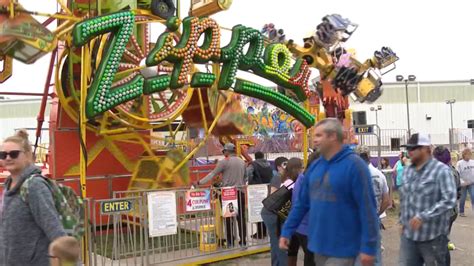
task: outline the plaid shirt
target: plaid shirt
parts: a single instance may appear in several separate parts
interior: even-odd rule
[[[456,186],[450,168],[435,159],[430,159],[420,170],[416,170],[415,166],[411,165],[404,170],[402,183],[400,188],[401,212],[400,221],[404,228],[403,233],[406,238],[415,241],[426,241],[431,240],[439,236],[448,234],[450,210],[456,206]],[[414,217],[420,218],[423,222],[420,228],[415,231],[410,228],[409,221]]]

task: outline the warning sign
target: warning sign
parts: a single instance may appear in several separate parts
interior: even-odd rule
[[[208,189],[204,190],[190,190],[186,192],[186,211],[190,212],[193,211],[198,211],[209,210],[211,209],[210,202],[210,191],[211,190]]]

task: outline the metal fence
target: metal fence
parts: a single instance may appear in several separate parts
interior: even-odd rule
[[[401,150],[401,145],[405,145],[408,139],[408,135],[407,130],[401,129],[380,129],[380,145],[381,153],[385,155],[388,154],[395,153]],[[362,145],[368,146],[374,153],[378,150],[378,140],[376,135],[356,135],[357,140],[358,138],[358,143]],[[377,134],[379,132],[374,132]]]
[[[190,189],[169,189],[114,192],[114,198],[105,200],[89,200],[90,212],[90,230],[89,259],[90,265],[150,265],[191,258],[233,250],[245,249],[251,247],[268,246],[269,241],[265,233],[263,222],[249,222],[249,216],[252,212],[247,195],[247,186],[237,189],[238,202],[236,207],[232,206],[237,213],[237,217],[227,218],[222,218],[221,195],[221,188],[210,188],[210,209],[191,211],[186,209],[187,202],[186,195]],[[148,195],[155,192],[171,192],[175,194],[176,212],[176,233],[160,236],[152,236],[150,229],[150,220],[157,217],[149,217]],[[115,202],[130,205],[130,207],[114,212],[108,213],[104,206]],[[161,213],[158,215],[171,215],[168,213]],[[264,189],[268,190],[266,184]]]

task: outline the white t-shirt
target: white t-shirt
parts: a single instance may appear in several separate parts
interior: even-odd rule
[[[288,179],[286,180],[282,183],[280,187],[285,186],[289,189],[293,189],[296,182],[292,181],[294,180]]]
[[[461,160],[457,162],[456,166],[456,170],[459,172],[461,180],[461,185],[464,186],[474,183],[474,160],[464,161],[466,160]]]
[[[377,213],[380,209],[381,203],[382,202],[383,194],[388,194],[389,190],[386,178],[384,174],[378,169],[376,168],[371,164],[369,164],[369,169],[372,179],[372,183],[376,199],[377,209]],[[383,214],[380,216],[384,216]]]

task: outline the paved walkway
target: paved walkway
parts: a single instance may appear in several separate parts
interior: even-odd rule
[[[456,244],[456,250],[451,252],[453,266],[470,266],[474,265],[474,212],[468,211],[467,213],[468,217],[458,217],[452,229],[451,240]],[[388,225],[389,228],[383,232],[383,244],[385,248],[383,255],[384,265],[390,266],[394,266],[398,265],[399,239],[399,230],[396,224],[393,223]],[[264,253],[243,258],[211,264],[210,265],[243,266],[266,265],[270,265],[270,253]],[[298,265],[303,265],[302,257],[300,256]]]

